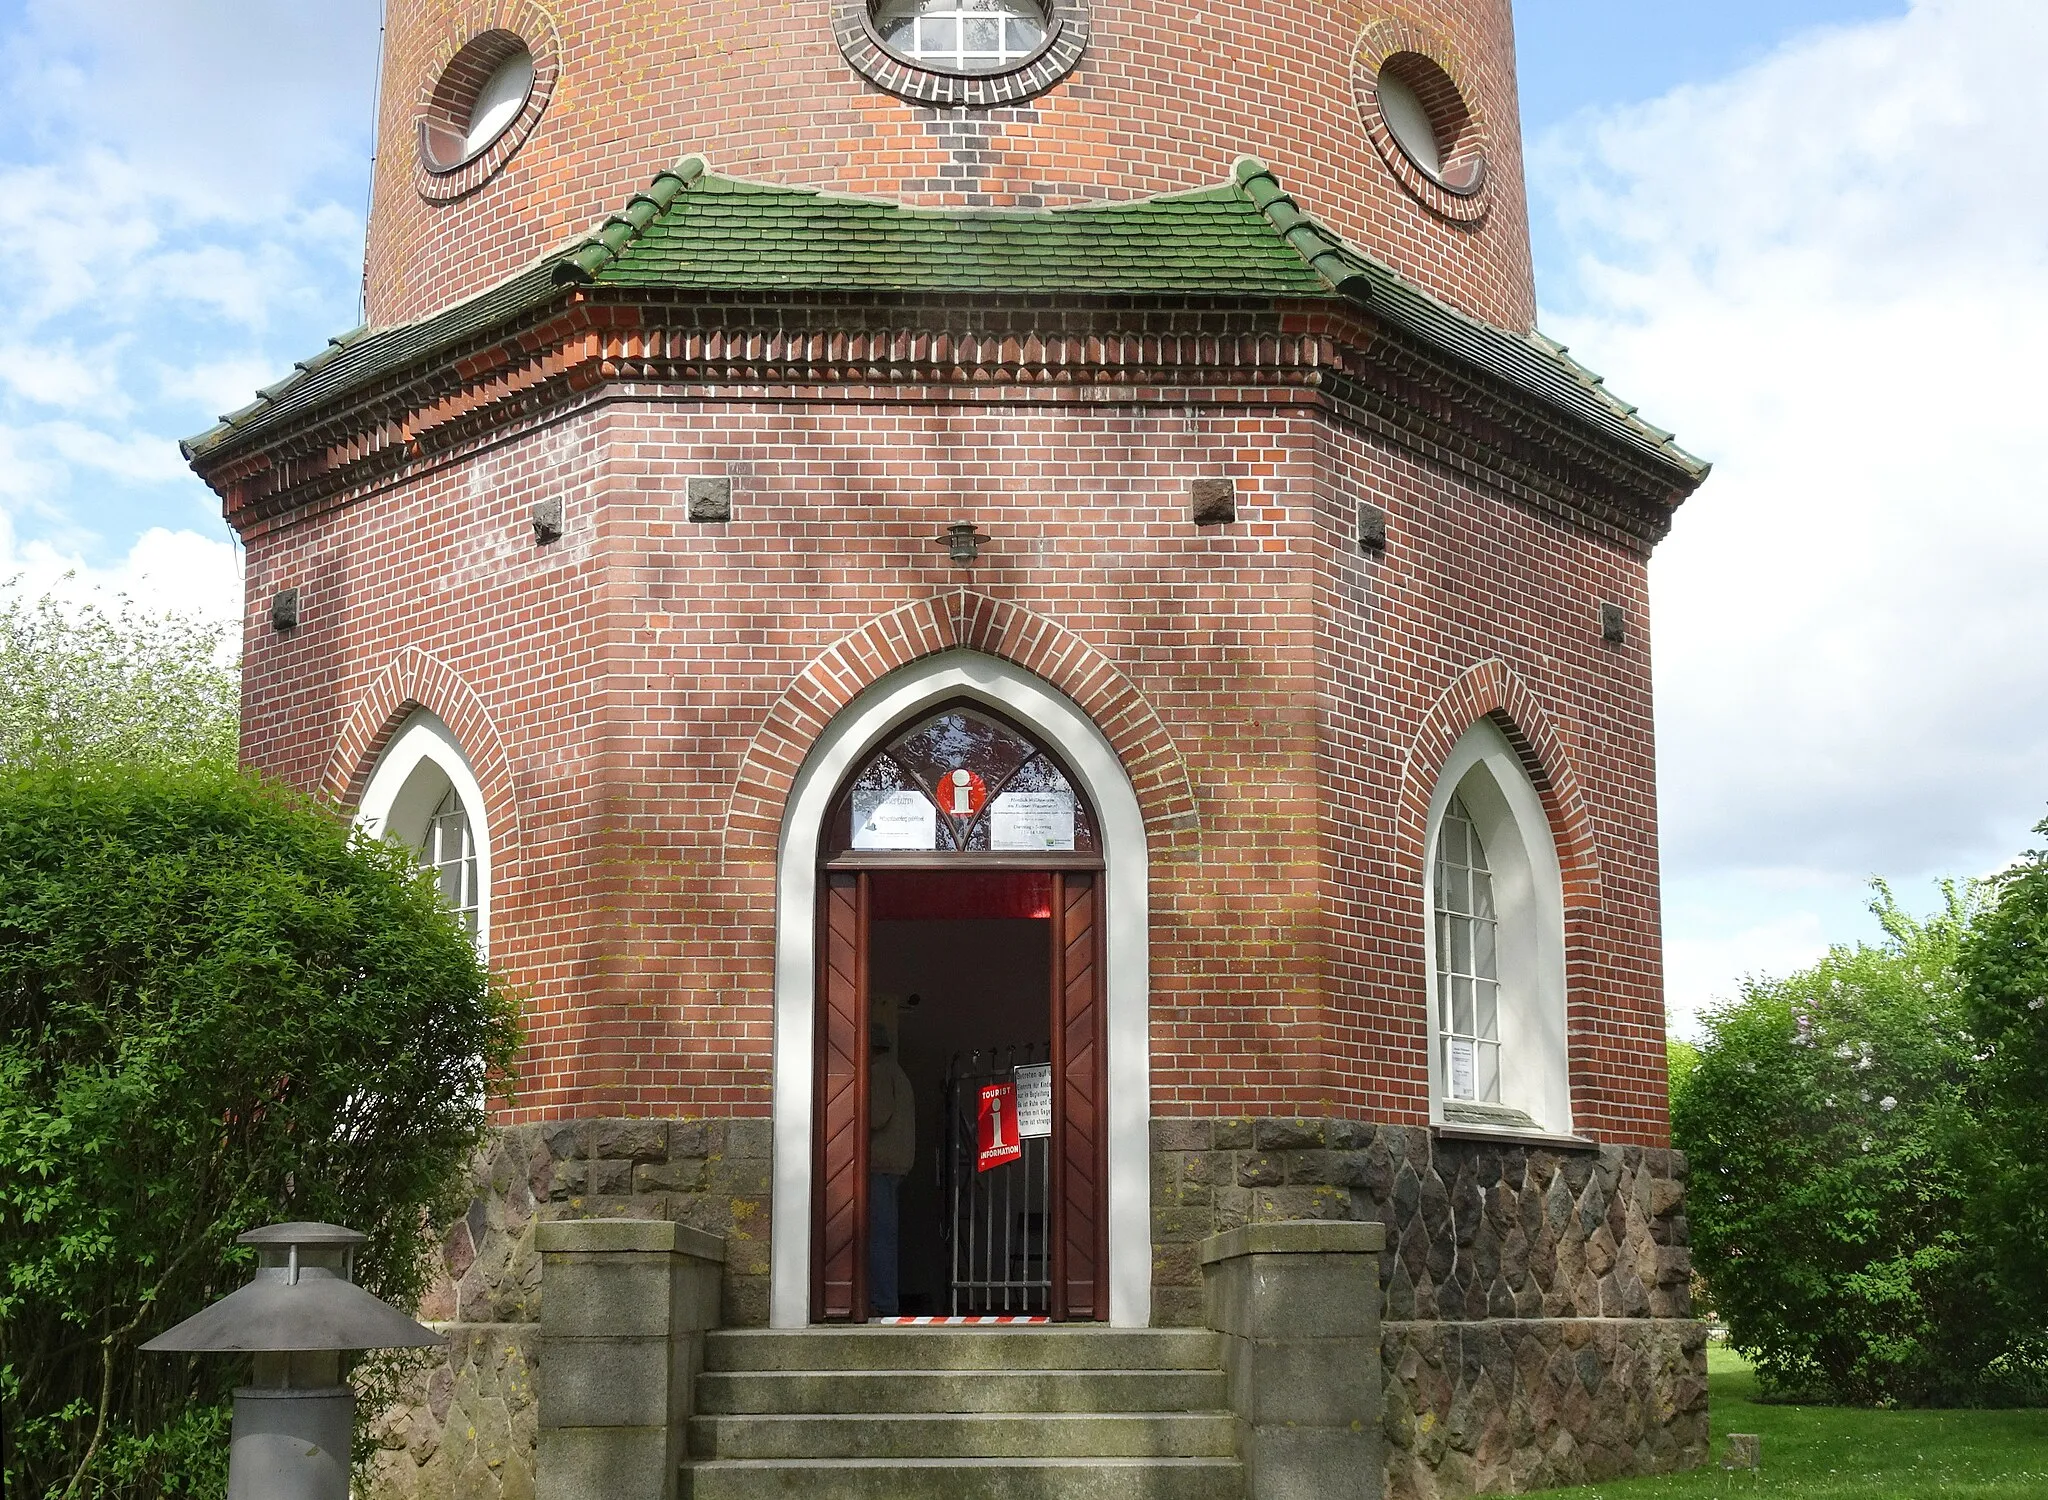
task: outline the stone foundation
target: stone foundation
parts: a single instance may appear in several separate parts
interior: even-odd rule
[[[1704,1335],[1692,1317],[1683,1153],[1631,1147],[1534,1144],[1335,1119],[1155,1119],[1153,1123],[1154,1321],[1190,1325],[1202,1322],[1199,1242],[1244,1224],[1311,1218],[1380,1222],[1388,1239],[1380,1259],[1388,1496],[1464,1496],[1695,1467],[1707,1457]]]
[[[376,1420],[375,1500],[529,1500],[533,1496],[537,1431],[537,1328],[541,1315],[541,1264],[534,1227],[542,1221],[595,1218],[663,1219],[720,1235],[728,1248],[721,1296],[727,1326],[765,1325],[767,1319],[770,1194],[770,1123],[765,1120],[695,1121],[596,1119],[495,1129],[475,1165],[469,1209],[443,1239],[443,1276],[423,1302],[417,1316],[451,1336],[445,1358],[427,1365],[410,1384],[405,1401]]]
[[[1387,1496],[1431,1500],[1697,1467],[1707,1456],[1704,1333],[1692,1316],[1683,1154],[1662,1150],[1459,1139],[1425,1129],[1331,1119],[1157,1119],[1153,1123],[1154,1323],[1198,1327],[1205,1321],[1198,1244],[1242,1225],[1314,1218],[1385,1224],[1379,1267]],[[723,1236],[728,1250],[721,1291],[726,1326],[766,1324],[769,1264],[770,1122],[602,1119],[496,1130],[477,1167],[471,1208],[443,1243],[446,1274],[419,1313],[452,1335],[447,1358],[419,1375],[408,1402],[378,1421],[377,1500],[526,1500],[533,1494],[541,1279],[535,1224],[577,1218],[664,1219]]]

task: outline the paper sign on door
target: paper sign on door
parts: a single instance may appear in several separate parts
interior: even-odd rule
[[[1023,1139],[1050,1137],[1052,1132],[1051,1085],[1051,1064],[1019,1065],[1012,1070],[1017,1092],[1018,1135]]]
[[[1013,1082],[983,1085],[979,1092],[978,1127],[978,1171],[984,1171],[1018,1160],[1023,1154],[1018,1128],[1016,1087]]]

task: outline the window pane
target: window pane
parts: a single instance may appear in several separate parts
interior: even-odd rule
[[[1446,871],[1441,894],[1442,904],[1450,911],[1461,914],[1470,912],[1470,873],[1463,868],[1454,866]]]
[[[1470,972],[1481,978],[1493,979],[1498,977],[1496,949],[1496,924],[1489,921],[1476,921],[1472,924],[1473,932],[1473,965]]]
[[[920,22],[919,52],[923,57],[957,51],[957,22],[951,18],[937,18],[927,17]]]
[[[1482,869],[1475,869],[1471,876],[1472,902],[1471,909],[1474,915],[1484,917],[1493,917],[1495,913],[1490,875]]]
[[[1028,20],[1010,20],[1006,24],[1008,50],[1015,56],[1020,56],[1036,49],[1043,39],[1043,29]]]
[[[1480,1044],[1477,1049],[1478,1074],[1476,1082],[1476,1098],[1492,1102],[1499,1102],[1499,1047],[1494,1044]]]
[[[1000,40],[1000,26],[997,21],[989,19],[970,19],[963,22],[964,37],[963,46],[965,50],[979,52],[993,52],[998,48]]]
[[[1498,994],[1498,984],[1478,979],[1475,983],[1476,1037],[1485,1040],[1498,1040],[1497,998]]]
[[[1473,1034],[1473,1009],[1472,980],[1454,976],[1451,980],[1453,999],[1453,1014],[1452,1031],[1458,1035],[1469,1036]]]
[[[1464,919],[1453,919],[1449,921],[1450,937],[1448,967],[1456,974],[1473,974],[1472,930],[1474,923]]]
[[[1440,829],[1439,844],[1442,858],[1445,862],[1462,865],[1468,862],[1466,839],[1466,826],[1462,819],[1448,813],[1444,818]]]

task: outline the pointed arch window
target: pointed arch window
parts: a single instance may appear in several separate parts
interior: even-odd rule
[[[1446,763],[1431,808],[1426,866],[1433,1115],[1445,1124],[1569,1134],[1571,1127],[1565,998],[1562,879],[1547,812],[1516,751],[1496,724],[1482,720],[1463,736]]]
[[[487,952],[491,911],[491,851],[489,831],[482,817],[482,789],[447,724],[428,710],[416,710],[393,735],[367,783],[355,821],[368,833],[404,845],[433,877],[443,900],[477,941],[479,949]]]
[[[1096,816],[1076,783],[1057,757],[1014,723],[978,705],[952,705],[919,720],[887,739],[847,780],[835,802],[826,840],[825,855],[978,856],[1097,857],[1099,849]]]

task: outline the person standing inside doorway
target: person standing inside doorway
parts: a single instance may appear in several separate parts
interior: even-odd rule
[[[871,1027],[869,1174],[869,1295],[871,1316],[897,1316],[900,1309],[899,1280],[900,1249],[899,1214],[901,1185],[915,1163],[915,1108],[911,1083],[894,1056],[888,1026],[875,1022]]]

